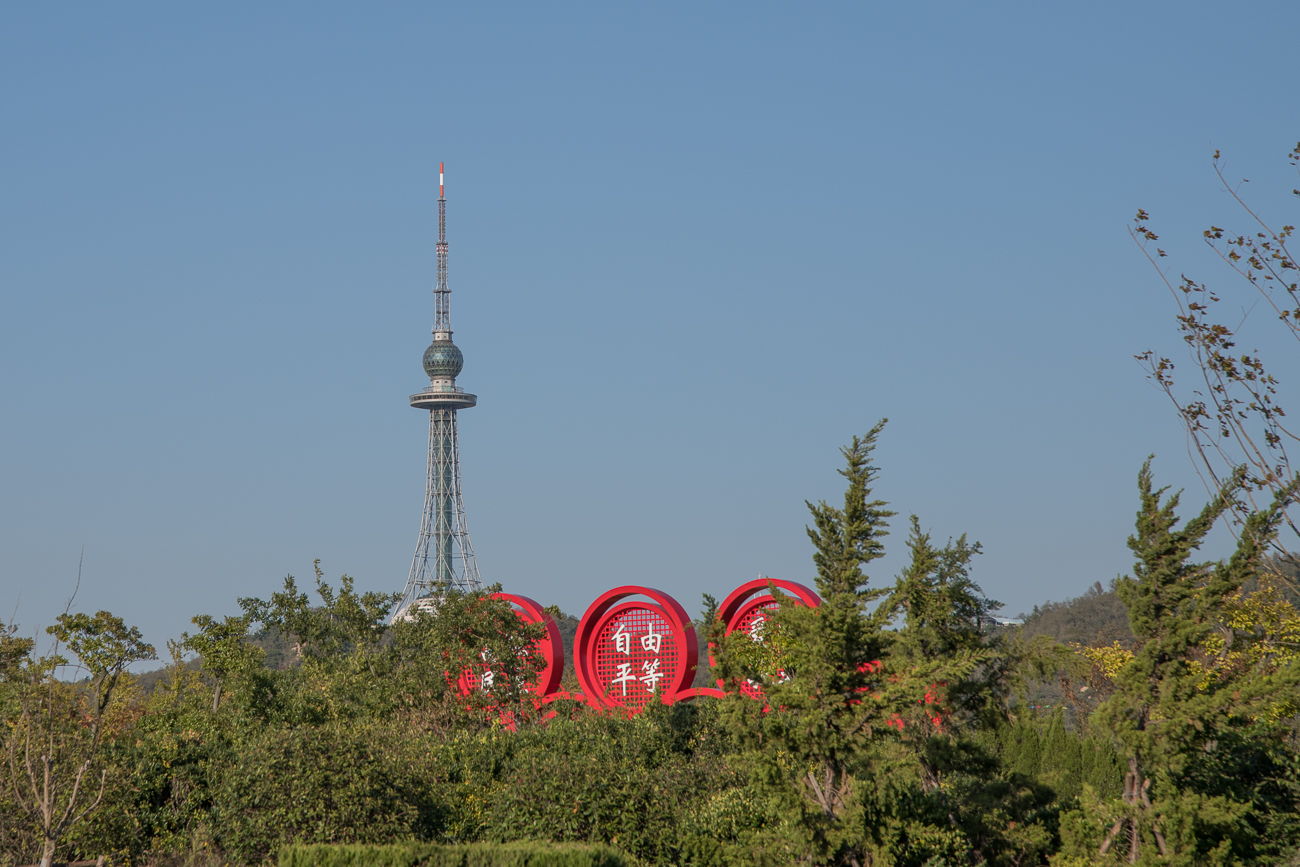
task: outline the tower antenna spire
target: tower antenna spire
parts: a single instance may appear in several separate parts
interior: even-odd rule
[[[428,387],[409,397],[411,407],[430,411],[429,447],[426,482],[426,498],[418,542],[403,595],[392,615],[392,620],[411,615],[421,607],[435,608],[440,598],[449,591],[470,592],[482,587],[468,532],[461,490],[457,416],[459,410],[475,407],[478,398],[455,384],[463,366],[463,355],[452,341],[449,311],[449,290],[447,274],[446,209],[443,164],[439,165],[437,272],[433,341],[423,355],[423,368],[429,379]]]
[[[447,270],[448,248],[446,240],[446,204],[444,192],[444,164],[440,162],[439,180],[440,194],[438,202],[439,216],[437,252],[437,279],[435,291],[435,322],[433,330],[435,335],[445,332],[449,341],[451,332],[449,309],[449,290]]]

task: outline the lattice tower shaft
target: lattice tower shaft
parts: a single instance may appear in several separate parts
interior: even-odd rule
[[[417,548],[411,566],[406,589],[398,610],[425,596],[438,596],[450,589],[465,592],[477,591],[482,587],[468,531],[460,480],[456,410],[432,410],[430,414],[430,425],[425,506]]]

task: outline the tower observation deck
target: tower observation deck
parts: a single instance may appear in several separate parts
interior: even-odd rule
[[[423,354],[423,368],[431,383],[408,399],[412,407],[429,411],[430,420],[425,502],[418,542],[403,596],[393,613],[394,620],[412,605],[435,605],[438,598],[448,590],[473,591],[482,587],[469,536],[461,490],[456,413],[475,406],[478,397],[455,385],[464,363],[462,351],[452,342],[447,271],[446,214],[442,164],[440,164],[439,218],[433,340]]]

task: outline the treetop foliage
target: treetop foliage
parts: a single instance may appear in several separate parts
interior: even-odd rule
[[[1289,426],[1276,365],[1269,369],[1259,351],[1242,352],[1238,345],[1239,334],[1252,312],[1241,318],[1235,311],[1225,323],[1218,307],[1229,292],[1183,274],[1175,282],[1159,261],[1167,257],[1150,225],[1150,214],[1139,208],[1129,232],[1158,273],[1176,303],[1178,331],[1187,350],[1192,383],[1190,388],[1175,376],[1176,362],[1151,349],[1136,356],[1176,409],[1211,494],[1232,486],[1231,515],[1240,526],[1250,513],[1268,508],[1269,500],[1299,475],[1291,456],[1300,434]],[[1264,302],[1260,315],[1273,314],[1266,322],[1280,338],[1300,343],[1300,267],[1289,245],[1295,230],[1294,224],[1275,229],[1239,194],[1240,186],[1225,178],[1219,151],[1214,151],[1213,170],[1252,228],[1240,234],[1212,225],[1202,233],[1205,242],[1246,286],[1250,295]],[[1283,507],[1282,518],[1292,544],[1300,540],[1300,528]],[[1300,166],[1300,143],[1287,156],[1292,167]],[[1277,551],[1285,556],[1287,546],[1278,544]],[[1241,485],[1229,484],[1239,474]]]

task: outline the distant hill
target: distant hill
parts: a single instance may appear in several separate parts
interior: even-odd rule
[[[1062,643],[1074,642],[1089,645],[1110,644],[1115,641],[1126,643],[1133,641],[1126,610],[1114,591],[1114,581],[1108,590],[1097,581],[1084,595],[1059,602],[1047,602],[1034,608],[1031,613],[1019,615],[1024,622],[1022,634],[1027,638],[1039,635],[1047,635]]]
[[[1279,556],[1270,557],[1270,564],[1281,580],[1276,582],[1283,597],[1293,605],[1300,607],[1300,555],[1290,553]],[[1253,589],[1248,582],[1247,591]]]
[[[1047,602],[1034,608],[1032,612],[1018,616],[1023,620],[1023,635],[1027,638],[1039,635],[1047,635],[1061,642],[1094,645],[1131,642],[1133,638],[1128,622],[1127,612],[1114,590],[1116,582],[1112,581],[1108,590],[1098,581],[1083,595],[1060,602]],[[1272,558],[1272,564],[1282,578],[1280,589],[1284,598],[1296,605],[1300,602],[1300,559],[1293,555]],[[1247,594],[1251,593],[1258,585],[1252,580],[1243,588]]]
[[[169,678],[171,666],[163,666],[158,668],[143,672],[136,676],[136,685],[146,694],[152,693],[157,686]],[[185,669],[192,671],[200,670],[200,661],[196,658],[185,662]]]

